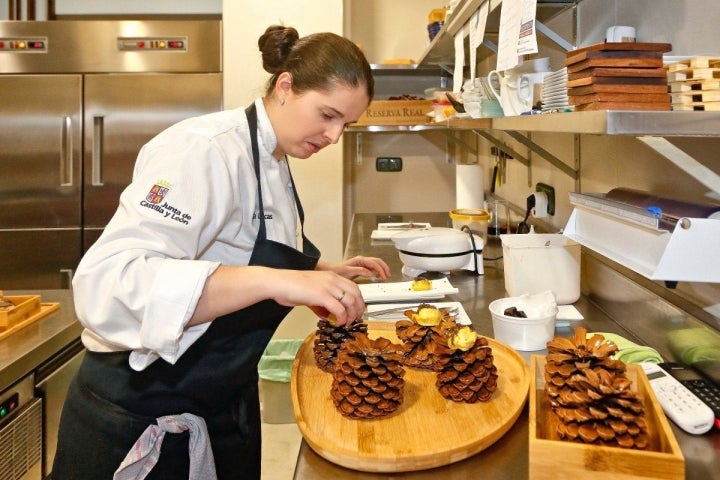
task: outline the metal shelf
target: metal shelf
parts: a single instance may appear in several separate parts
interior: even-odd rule
[[[531,132],[550,132],[605,135],[682,137],[720,137],[720,112],[693,111],[587,111],[585,112],[571,112],[521,116],[503,117],[493,119],[491,128],[496,130]]]
[[[487,34],[497,34],[499,19],[500,7],[503,0],[465,0],[458,3],[451,15],[447,18],[445,23],[420,57],[418,64],[429,65],[439,65],[447,68],[454,63],[454,36],[480,6],[489,1],[489,15],[486,30]],[[542,23],[546,21],[568,8],[575,6],[580,0],[537,0],[537,20]]]
[[[539,132],[608,135],[677,137],[720,137],[720,112],[698,111],[588,111],[586,112],[572,112],[475,119],[462,119],[454,118],[441,122],[416,125],[378,125],[364,126],[352,125],[347,128],[346,132],[362,132],[385,133],[418,132],[433,130],[493,130],[527,132]]]

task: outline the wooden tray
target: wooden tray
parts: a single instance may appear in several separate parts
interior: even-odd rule
[[[550,407],[544,388],[544,374],[545,356],[533,355],[531,359],[531,370],[533,374],[533,384],[530,391],[529,418],[529,479],[534,480],[604,480],[621,478],[625,480],[636,479],[657,479],[680,480],[685,478],[684,458],[670,426],[656,398],[642,369],[636,365],[628,364],[628,376],[633,382],[633,387],[643,398],[651,443],[646,450],[642,450],[590,445],[576,442],[560,440],[556,432],[556,426],[559,420]]]
[[[41,295],[30,295],[26,296],[4,296],[3,298],[16,305],[9,309],[0,309],[0,340],[1,340],[45,316],[51,312],[56,310],[60,307],[59,303],[50,302],[46,303],[41,302]]]
[[[504,344],[488,338],[498,370],[498,388],[489,402],[471,404],[457,403],[443,398],[435,387],[435,373],[407,369],[403,404],[398,411],[388,416],[372,420],[355,420],[342,416],[334,406],[330,394],[332,376],[316,367],[312,350],[314,337],[314,332],[305,339],[294,361],[290,386],[295,416],[300,430],[310,447],[322,457],[341,466],[367,472],[396,472],[421,470],[445,465],[465,459],[487,448],[503,436],[512,426],[520,414],[527,398],[530,378],[528,369],[519,353]],[[369,325],[369,336],[374,337],[382,336],[398,343],[394,323],[372,321]]]

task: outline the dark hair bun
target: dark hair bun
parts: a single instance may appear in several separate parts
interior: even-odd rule
[[[264,70],[272,74],[274,74],[282,71],[282,67],[293,46],[299,38],[297,30],[291,27],[286,27],[278,25],[274,25],[267,28],[265,32],[258,40],[258,46],[262,56]]]

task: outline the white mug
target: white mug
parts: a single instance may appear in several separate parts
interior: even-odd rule
[[[606,42],[614,43],[623,42],[636,42],[636,31],[634,27],[628,26],[612,26],[607,29],[606,36]]]

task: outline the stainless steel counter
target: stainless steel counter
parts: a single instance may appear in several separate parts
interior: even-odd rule
[[[514,480],[528,478],[528,417],[527,405],[516,423],[500,440],[485,450],[467,459],[447,466],[425,471],[385,474],[376,474],[354,471],[336,465],[319,456],[303,441],[299,454],[295,472],[295,479],[376,479],[385,478],[402,479],[473,478],[503,479]],[[491,240],[484,250],[484,275],[476,276],[468,272],[452,272],[449,278],[453,286],[459,289],[458,293],[450,296],[450,300],[461,302],[479,333],[489,336],[493,335],[492,322],[488,307],[491,301],[505,296],[501,246],[498,240]],[[400,273],[402,265],[392,241],[372,241],[369,236],[379,222],[394,221],[426,221],[435,226],[451,226],[447,213],[418,213],[388,216],[381,214],[355,214],[345,252],[346,259],[356,255],[377,256],[387,261],[393,274],[391,281],[408,280]],[[720,479],[720,462],[718,454],[720,447],[720,432],[716,429],[703,436],[688,435],[673,425],[673,431],[681,446],[686,462],[686,479]],[[572,324],[585,327],[590,331],[612,332],[636,342],[643,343],[583,296],[574,305],[582,313],[584,320]],[[573,334],[570,327],[556,328],[556,335],[567,336]],[[521,352],[527,362],[531,353]]]
[[[74,343],[78,342],[82,328],[76,318],[71,290],[25,290],[21,291],[5,291],[5,295],[40,295],[43,302],[60,302],[60,309],[21,329],[0,342],[0,390],[4,389],[34,370],[56,354]]]

